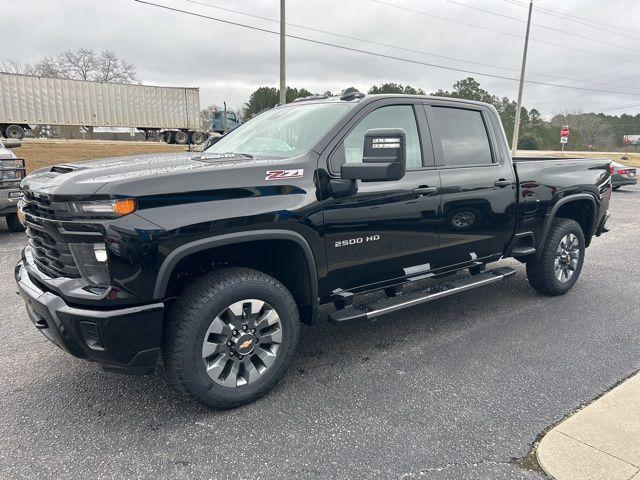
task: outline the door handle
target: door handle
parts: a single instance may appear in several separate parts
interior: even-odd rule
[[[420,187],[413,189],[413,192],[421,195],[425,195],[433,193],[436,193],[439,189],[436,187],[420,186]]]
[[[496,181],[495,180],[494,185],[497,187],[504,188],[512,185],[512,180],[500,179]]]

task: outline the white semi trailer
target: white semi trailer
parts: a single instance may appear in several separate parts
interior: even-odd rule
[[[0,134],[6,138],[22,138],[26,130],[38,125],[59,125],[93,127],[126,127],[139,129],[148,137],[150,133],[160,134],[167,143],[189,144],[202,144],[209,135],[200,128],[199,88],[162,87],[132,84],[121,84],[61,79],[44,78],[32,76],[0,73]]]

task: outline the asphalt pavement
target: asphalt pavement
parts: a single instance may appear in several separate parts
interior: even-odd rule
[[[0,479],[34,478],[212,478],[217,479],[330,478],[543,479],[542,473],[524,469],[522,461],[542,431],[640,369],[640,274],[640,187],[632,187],[613,193],[609,233],[595,240],[588,251],[580,280],[571,292],[562,297],[543,297],[529,288],[523,266],[511,259],[502,263],[517,268],[517,275],[507,281],[382,317],[378,322],[342,327],[324,324],[303,331],[298,357],[286,377],[270,394],[255,403],[231,411],[211,412],[173,392],[163,375],[129,377],[103,371],[100,367],[71,357],[50,344],[27,319],[23,303],[15,293],[13,271],[26,237],[8,233],[0,220]]]

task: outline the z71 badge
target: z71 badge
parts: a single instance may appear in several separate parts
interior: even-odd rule
[[[304,170],[302,169],[294,169],[290,170],[272,170],[266,171],[266,175],[265,180],[274,180],[291,179],[302,178]]]

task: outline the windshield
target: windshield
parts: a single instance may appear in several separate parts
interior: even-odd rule
[[[299,155],[310,149],[313,145],[350,107],[346,104],[335,104],[323,103],[291,106],[271,109],[257,116],[226,135],[206,150],[207,154],[239,153],[262,157],[291,158]]]

